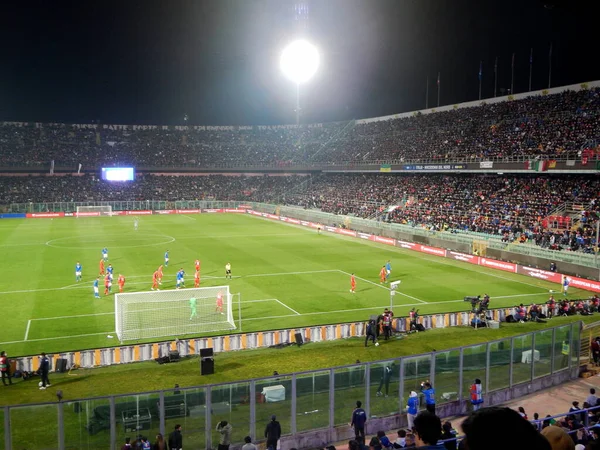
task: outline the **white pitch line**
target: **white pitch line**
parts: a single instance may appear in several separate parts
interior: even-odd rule
[[[24,338],[24,341],[27,341],[30,328],[31,323],[31,319],[29,319],[27,325],[26,330]]]
[[[283,306],[293,312],[297,315],[303,315],[301,314],[292,308],[288,306],[284,303],[277,299],[275,299],[275,301]]]
[[[377,306],[342,310],[324,311],[273,316],[268,316],[253,318],[247,318],[243,319],[244,322],[294,317],[299,316],[307,316],[344,313],[360,311],[379,310],[390,307],[388,305]],[[81,335],[55,337],[51,338],[35,339],[28,340],[27,342],[41,341],[63,339],[92,336],[107,334],[114,334],[114,332],[85,334]],[[68,316],[48,318],[32,319],[30,320],[51,320],[60,318],[83,317],[99,315],[112,315],[115,313],[99,313],[76,316]],[[494,297],[494,299],[544,295],[545,293],[537,294],[522,294],[507,296]],[[463,302],[464,300],[459,300],[453,300],[429,303],[432,305]],[[397,307],[408,307],[419,306],[423,303],[415,303],[411,304],[398,304]],[[0,345],[22,343],[26,341],[9,341],[7,342],[0,342]],[[256,300],[248,301],[248,303],[254,302],[275,301],[279,301],[276,299],[266,299],[262,300]],[[468,311],[455,311],[458,312],[470,312]]]
[[[356,278],[363,281],[379,287],[384,289],[390,292],[390,288],[363,278],[359,277],[355,275]],[[419,302],[423,304],[428,304],[429,302],[424,301],[412,296],[403,293],[399,291],[395,291],[397,295],[401,295],[403,296]],[[340,270],[338,271],[349,276],[351,276],[351,274],[347,272]]]
[[[115,334],[114,330],[113,331],[105,332],[87,334],[75,335],[65,336],[53,337],[34,339],[30,339],[26,342],[47,341],[50,340],[67,339],[93,336],[104,335]],[[13,344],[22,343],[26,341],[20,340],[22,341],[14,341],[0,342],[0,345],[7,344]]]

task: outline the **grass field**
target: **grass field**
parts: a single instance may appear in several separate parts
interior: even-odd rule
[[[4,320],[0,347],[15,356],[117,345],[119,341],[106,337],[114,334],[114,301],[112,296],[93,299],[92,281],[97,274],[102,247],[108,247],[115,274],[122,273],[127,277],[126,292],[150,291],[152,272],[162,263],[165,250],[169,249],[171,261],[165,272],[162,289],[174,288],[176,268],[182,267],[187,271],[189,287],[195,258],[202,260],[202,286],[224,285],[224,264],[232,263],[234,279],[228,282],[232,293],[240,293],[244,331],[250,331],[362,320],[390,305],[389,288],[380,284],[378,278],[379,268],[389,259],[392,263],[392,280],[403,280],[394,301],[396,315],[406,315],[412,307],[418,307],[422,313],[464,310],[468,307],[462,300],[465,295],[490,294],[493,307],[545,301],[550,288],[556,290],[558,286],[543,281],[416,253],[383,245],[332,235],[318,235],[315,231],[244,215],[177,215],[140,217],[139,230],[134,231],[132,217],[119,217],[66,219],[8,220],[0,222],[0,244],[5,256],[0,292]],[[79,260],[83,266],[83,282],[75,283],[74,264]],[[349,279],[352,272],[357,275],[357,294],[349,293]],[[570,297],[589,296],[585,292],[572,289]]]

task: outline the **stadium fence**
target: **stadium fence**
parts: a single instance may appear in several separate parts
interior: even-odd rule
[[[126,436],[168,434],[176,423],[182,425],[185,431],[184,440],[186,448],[214,448],[217,434],[210,432],[220,420],[227,420],[234,425],[233,448],[239,447],[247,434],[255,440],[262,440],[262,431],[272,415],[276,415],[282,426],[283,447],[312,448],[322,447],[324,443],[348,439],[354,435],[348,423],[355,402],[360,399],[369,417],[367,432],[372,433],[379,429],[396,429],[406,425],[406,415],[397,413],[404,410],[410,390],[419,391],[421,381],[430,380],[436,389],[437,411],[441,417],[467,413],[470,407],[469,386],[476,377],[482,379],[486,405],[498,404],[543,389],[563,383],[578,376],[580,358],[581,322],[569,324],[485,343],[389,360],[354,364],[340,367],[227,383],[114,396],[69,400],[61,402],[2,407],[0,418],[5,424],[0,436],[5,448],[42,448],[75,449],[120,448]],[[393,371],[388,390],[379,386],[385,366],[391,366]],[[378,389],[388,393],[388,398],[375,396]],[[217,355],[215,367],[218,373],[219,365]]]

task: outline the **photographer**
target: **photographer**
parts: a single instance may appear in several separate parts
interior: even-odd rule
[[[526,314],[527,316],[526,310],[523,305],[524,304],[520,304],[520,306],[516,307],[514,317],[517,322],[521,322],[522,323],[527,319]]]
[[[556,304],[556,302],[553,295],[551,295],[546,303],[547,307],[547,316],[550,320],[552,318],[555,312]]]
[[[530,320],[534,322],[536,322],[538,321],[540,312],[539,307],[537,304],[534,303],[530,305],[529,312]]]
[[[417,323],[418,325],[419,310],[412,308],[413,309],[409,312],[410,322],[410,331],[417,331],[418,333]]]
[[[490,300],[490,296],[486,293],[484,296],[483,300],[481,301],[480,308],[481,313],[487,312],[487,311],[489,308]]]
[[[425,399],[426,408],[430,413],[435,414],[435,408],[436,404],[435,397],[435,390],[432,386],[428,379],[427,381],[421,383],[421,391],[424,395]]]

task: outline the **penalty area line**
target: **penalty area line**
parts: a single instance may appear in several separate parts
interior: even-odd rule
[[[27,341],[31,323],[31,319],[28,321],[25,333],[24,340],[23,342]]]
[[[277,299],[275,299],[276,302],[288,309],[297,315],[303,315],[292,308],[288,306],[284,303]]]
[[[50,337],[46,338],[32,339],[27,340],[27,342],[45,341],[52,340],[69,339],[73,338],[88,337],[93,336],[115,334],[114,330],[108,332],[94,333],[88,334],[72,335],[66,336]],[[14,341],[0,342],[0,345],[9,344],[14,344],[26,342],[23,340],[19,341]]]
[[[390,292],[390,288],[363,278],[359,277],[355,275],[355,278],[386,290]],[[424,301],[415,297],[403,293],[399,291],[395,291],[396,293],[397,294],[411,299],[419,302],[422,304],[428,304],[429,302]],[[346,275],[351,276],[351,274],[347,272],[340,270],[337,271]]]

